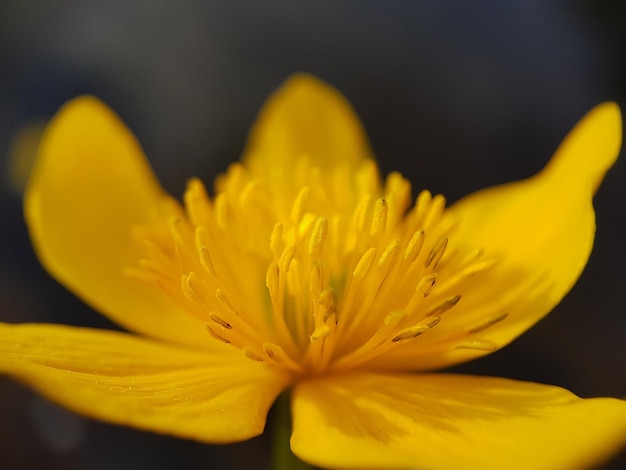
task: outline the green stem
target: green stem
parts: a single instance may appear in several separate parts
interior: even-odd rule
[[[274,406],[272,429],[273,433],[273,443],[272,466],[273,470],[309,470],[315,468],[300,460],[293,454],[290,447],[291,425],[290,400],[291,398],[289,392],[284,392],[277,400]]]

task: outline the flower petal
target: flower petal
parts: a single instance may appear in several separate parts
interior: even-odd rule
[[[44,135],[37,160],[25,196],[25,214],[34,246],[42,263],[51,274],[89,304],[125,327],[148,334],[181,342],[201,344],[207,341],[202,325],[181,311],[156,289],[124,274],[124,268],[136,266],[142,255],[130,234],[136,224],[145,223],[154,212],[164,194],[135,138],[114,113],[94,97],[80,97],[65,105],[52,121]]]
[[[77,412],[110,422],[212,443],[240,441],[262,433],[268,409],[287,383],[287,378],[267,366],[247,359],[233,348],[212,356],[207,351],[142,339],[118,332],[42,324],[8,325],[0,323],[0,371],[26,382],[51,399]]]
[[[418,340],[387,355],[383,361],[398,368],[410,366],[413,370],[444,367],[486,354],[506,345],[537,322],[556,306],[572,287],[585,267],[592,248],[595,230],[595,217],[592,198],[605,173],[616,160],[621,144],[621,122],[619,108],[611,102],[595,107],[569,134],[544,170],[529,179],[480,191],[463,199],[451,207],[447,213],[457,226],[450,235],[450,243],[464,252],[484,248],[486,256],[497,261],[494,266],[453,286],[453,291],[438,293],[443,296],[462,294],[462,299],[453,311],[445,314],[439,325]],[[440,273],[441,279],[455,274],[445,272],[445,258]]]
[[[443,374],[403,375],[363,373],[304,382],[295,388],[293,400],[294,429],[291,444],[294,453],[307,462],[323,467],[340,468],[503,469],[564,469],[587,468],[617,452],[626,439],[626,401],[604,398],[584,400],[561,388],[504,379]]]
[[[371,150],[361,123],[348,102],[337,90],[308,74],[297,74],[288,79],[267,101],[259,114],[250,134],[243,161],[258,177],[278,170],[285,178],[291,174],[299,157],[306,157],[323,169],[339,164],[355,166],[365,159],[371,158]]]

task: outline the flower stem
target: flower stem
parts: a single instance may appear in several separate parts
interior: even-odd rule
[[[279,396],[274,406],[273,437],[272,470],[307,470],[315,468],[297,458],[292,452],[290,446],[291,424],[290,401],[290,392],[285,392]]]

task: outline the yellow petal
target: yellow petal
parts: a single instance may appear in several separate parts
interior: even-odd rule
[[[251,131],[243,161],[259,176],[278,171],[286,178],[291,174],[298,158],[306,157],[322,169],[329,168],[338,164],[355,166],[363,160],[371,158],[371,151],[363,127],[347,100],[335,89],[321,81],[307,74],[299,74],[291,77],[268,99],[258,116],[256,122]]]
[[[323,467],[337,468],[500,469],[585,469],[608,458],[626,443],[626,401],[604,398],[583,400],[562,388],[504,379],[442,374],[408,375],[363,374],[336,376],[303,383],[295,389],[293,400],[294,429],[291,444],[294,453],[307,462]]]
[[[38,157],[25,196],[25,214],[33,243],[42,263],[53,276],[93,307],[125,327],[148,334],[181,342],[201,344],[207,340],[201,324],[179,310],[156,289],[124,274],[124,268],[137,265],[142,255],[131,236],[131,230],[137,223],[145,223],[154,212],[163,193],[136,139],[113,112],[100,101],[92,97],[80,97],[66,104],[52,121],[44,134]]]
[[[387,356],[384,362],[398,368],[410,366],[414,369],[439,368],[484,355],[506,345],[537,322],[554,308],[573,286],[586,264],[592,248],[595,231],[595,217],[592,198],[605,173],[615,162],[620,149],[622,129],[619,108],[611,102],[595,107],[569,134],[544,170],[529,179],[484,190],[464,198],[449,209],[448,216],[457,224],[450,236],[450,245],[467,252],[475,248],[484,249],[487,257],[497,261],[492,268],[459,284],[461,291],[452,291],[447,294],[462,294],[462,298],[453,311],[445,315],[440,324],[413,344],[398,349]]]
[[[124,333],[53,325],[34,324],[14,325],[0,324],[0,371],[27,383],[49,398],[81,414],[114,423],[211,443],[220,443],[244,440],[262,433],[268,409],[286,384],[288,380],[272,369],[246,358],[234,349],[210,356],[207,351],[142,339]]]

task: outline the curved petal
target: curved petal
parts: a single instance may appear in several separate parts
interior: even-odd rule
[[[385,359],[385,363],[400,368],[422,369],[444,367],[486,354],[504,346],[533,325],[555,307],[576,282],[586,264],[592,248],[595,230],[595,217],[592,198],[605,173],[615,161],[620,150],[622,129],[619,108],[611,102],[596,107],[572,130],[543,171],[529,179],[484,190],[467,197],[452,206],[446,214],[457,224],[450,236],[450,245],[467,252],[477,248],[485,250],[485,256],[496,260],[495,265],[484,272],[471,276],[451,286],[449,291],[438,291],[441,296],[462,294],[462,299],[454,309],[444,315],[440,324],[413,343],[393,351]],[[445,257],[441,264],[440,278],[454,277],[454,273],[445,273]]]
[[[27,383],[49,398],[81,414],[114,423],[211,443],[220,443],[244,440],[262,433],[269,407],[287,383],[287,378],[270,368],[246,358],[234,349],[223,349],[218,354],[139,338],[117,332],[52,325],[34,324],[13,325],[0,324],[0,371]]]
[[[206,342],[206,335],[200,323],[181,311],[156,289],[124,274],[124,268],[137,265],[142,254],[130,235],[135,224],[145,223],[154,212],[164,194],[135,138],[114,113],[94,97],[79,97],[66,104],[55,117],[45,132],[35,166],[25,194],[25,214],[34,247],[42,263],[53,276],[92,306],[127,328],[144,333],[181,342],[201,344]]]
[[[291,173],[299,157],[308,157],[315,165],[324,169],[338,164],[355,166],[363,160],[371,157],[371,151],[364,131],[357,116],[348,102],[337,90],[308,74],[298,74],[289,78],[267,101],[258,116],[255,124],[251,130],[243,161],[257,175],[266,175],[279,169],[286,179]]]
[[[562,388],[503,379],[443,374],[404,375],[364,374],[329,377],[300,384],[294,391],[293,402],[294,429],[291,444],[293,452],[307,462],[323,467],[338,468],[503,469],[568,469],[587,468],[606,459],[619,450],[626,440],[626,401],[604,398],[583,400]]]

